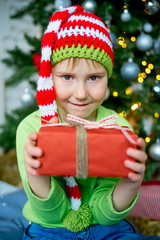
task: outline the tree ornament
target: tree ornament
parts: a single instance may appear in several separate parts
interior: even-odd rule
[[[130,85],[130,89],[132,92],[136,92],[143,91],[144,87],[143,89],[143,84],[141,83],[132,83],[131,87]]]
[[[153,118],[150,116],[144,116],[142,121],[143,123],[143,128],[147,135],[147,136],[151,136],[150,135],[152,131],[153,122]]]
[[[82,7],[87,11],[92,13],[96,13],[95,12],[97,8],[97,4],[96,1],[92,0],[86,0],[82,3]]]
[[[149,56],[153,56],[154,54],[154,50],[152,49],[148,51],[146,51],[146,55]]]
[[[110,96],[110,90],[111,89],[107,88],[104,100],[105,102]]]
[[[71,1],[69,0],[55,0],[54,5],[55,9],[58,10],[62,9],[63,8],[71,5]]]
[[[131,19],[131,15],[128,10],[129,9],[124,9],[124,10],[120,17],[123,22],[129,22]]]
[[[131,58],[129,58],[127,63],[123,64],[120,71],[122,78],[126,81],[133,81],[137,79],[138,77],[139,71],[140,73],[140,68],[137,63],[133,62],[133,59]]]
[[[160,4],[155,0],[150,0],[146,2],[145,5],[145,10],[144,10],[148,15],[152,15],[156,14],[159,10],[160,8]]]
[[[160,81],[158,80],[156,80],[155,83],[152,88],[152,93],[153,91],[154,96],[160,98]]]
[[[113,32],[111,32],[110,28],[109,31],[110,36],[113,46],[113,48],[117,46],[118,42],[118,40],[116,36]]]
[[[46,5],[45,10],[45,11],[49,12],[48,11],[54,10],[55,6],[55,4],[54,3],[50,3]]]
[[[35,65],[36,69],[38,69],[39,71],[40,67],[41,55],[38,53],[34,53],[33,56],[33,64]]]
[[[139,35],[136,41],[136,46],[138,50],[143,51],[147,51],[151,49],[153,45],[153,38],[148,34],[144,34],[146,33],[141,32],[140,37]]]
[[[152,159],[158,161],[160,161],[160,138],[157,138],[156,143],[154,143],[150,146],[149,150],[149,154]]]
[[[147,33],[151,33],[153,29],[153,28],[152,24],[151,24],[147,22],[143,25],[143,30]]]
[[[24,91],[24,92],[21,97],[21,101],[24,106],[28,106],[32,104],[33,103],[34,97],[29,88],[25,88]]]
[[[160,35],[156,40],[154,44],[154,48],[155,54],[160,54]]]
[[[110,37],[112,42],[113,48],[117,45],[118,45],[118,40],[116,35],[112,32],[110,28],[111,28],[111,23],[112,17],[106,9],[106,17],[105,24],[108,29]]]

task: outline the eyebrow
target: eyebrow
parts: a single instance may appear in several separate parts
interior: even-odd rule
[[[69,71],[64,71],[63,73],[63,70],[59,72],[56,72],[56,74],[65,74],[63,75],[67,74],[65,75],[74,74],[75,74],[75,72]],[[100,72],[93,72],[86,74],[89,75],[102,75],[107,73],[104,71]]]
[[[90,75],[99,75],[106,74],[106,72],[104,71],[100,72],[92,72],[88,74]]]

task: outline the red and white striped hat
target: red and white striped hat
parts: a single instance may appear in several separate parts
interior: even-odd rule
[[[54,116],[57,116],[57,112],[56,99],[55,92],[52,79],[52,66],[61,61],[67,58],[73,57],[88,58],[100,62],[106,69],[108,73],[108,77],[110,77],[112,73],[113,63],[113,56],[112,43],[110,38],[108,29],[105,26],[101,19],[95,15],[91,13],[86,12],[81,6],[74,6],[68,7],[54,13],[49,22],[47,29],[44,34],[42,41],[41,50],[41,62],[40,66],[38,86],[37,91],[37,100],[40,110],[42,119],[49,120]]]
[[[106,69],[109,77],[111,77],[113,65],[113,56],[112,43],[109,34],[109,32],[100,18],[93,14],[85,11],[82,6],[75,6],[67,7],[54,13],[50,19],[49,24],[43,36],[41,48],[41,59],[37,92],[37,102],[40,108],[41,118],[48,121],[54,116],[58,116],[57,111],[55,90],[53,85],[52,76],[52,67],[57,63],[67,58],[77,57],[95,60],[102,64]],[[71,210],[64,220],[65,227],[74,232],[80,231],[89,226],[91,221],[92,216],[88,206],[85,204],[81,206],[81,195],[80,190],[74,178],[72,177],[65,177],[66,185],[71,201],[72,212]],[[42,120],[42,124],[46,123]],[[82,219],[77,219],[82,217]]]

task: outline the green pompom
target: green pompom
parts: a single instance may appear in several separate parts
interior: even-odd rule
[[[85,204],[84,204],[77,210],[71,210],[64,219],[63,222],[66,228],[71,231],[74,232],[82,231],[88,227],[90,226],[92,218],[92,214],[90,209],[87,203]]]

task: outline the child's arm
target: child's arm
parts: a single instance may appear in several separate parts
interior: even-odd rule
[[[34,158],[41,157],[43,153],[41,148],[36,147],[37,135],[37,133],[35,132],[31,132],[28,137],[24,147],[24,157],[25,167],[29,184],[34,194],[41,198],[47,198],[49,194],[50,190],[50,180],[49,176],[41,176],[36,174],[36,170],[40,165],[40,161],[39,161]]]
[[[123,211],[129,207],[135,198],[138,192],[140,187],[143,180],[145,169],[145,163],[147,159],[147,156],[145,152],[145,142],[142,138],[138,138],[137,142],[138,148],[139,149],[127,149],[127,155],[135,159],[137,161],[135,162],[128,160],[126,160],[124,164],[127,168],[131,169],[135,173],[130,172],[128,175],[128,178],[124,178],[121,180],[119,182],[116,186],[113,193],[113,204],[114,208],[118,211]]]
[[[42,149],[36,146],[37,139],[38,135],[36,132],[31,132],[28,137],[26,142],[24,146],[24,157],[25,167],[29,184],[34,194],[41,198],[47,198],[50,192],[51,187],[50,178],[51,177],[47,176],[37,175],[36,170],[36,169],[40,167],[40,161],[35,158],[40,157],[44,154],[43,153]],[[50,121],[53,123],[58,122],[58,118],[54,118]]]

